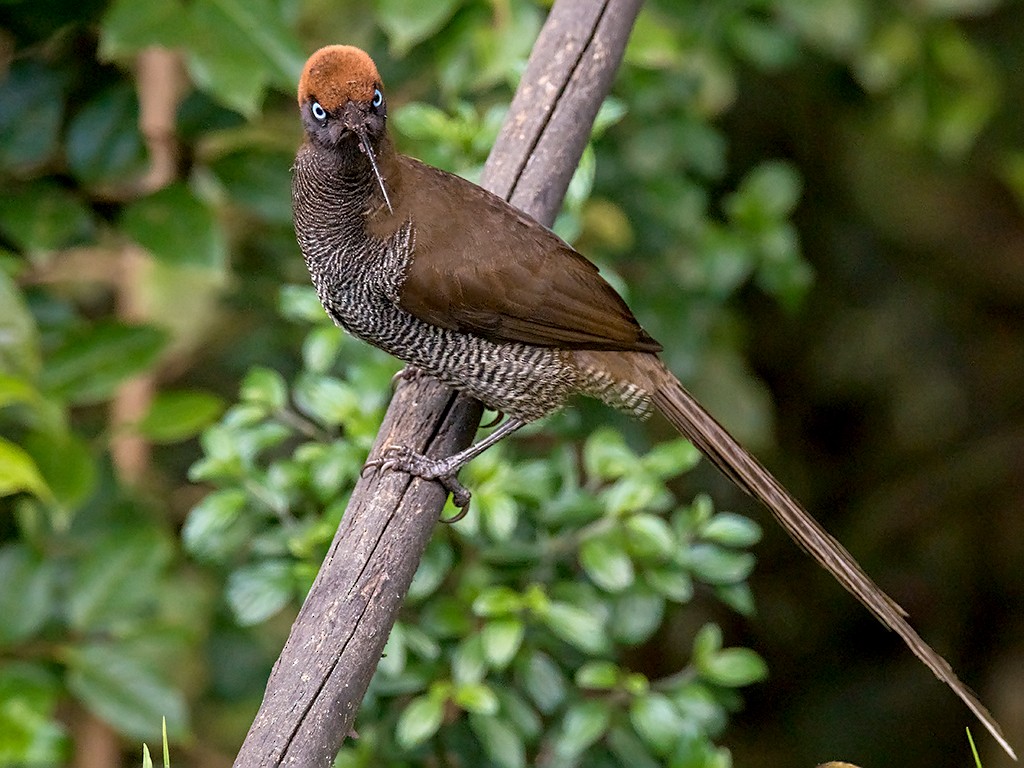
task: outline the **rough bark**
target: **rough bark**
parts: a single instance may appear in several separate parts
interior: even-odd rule
[[[356,487],[335,538],[270,677],[262,704],[234,765],[238,766],[330,766],[353,721],[447,495],[437,483],[413,479],[402,472],[370,473]],[[552,223],[587,140],[590,128],[618,66],[641,0],[557,0],[539,37],[502,130],[485,168],[482,184],[544,223]],[[392,444],[406,445],[432,456],[446,456],[468,445],[480,423],[480,403],[456,395],[426,376],[398,386],[371,455]]]

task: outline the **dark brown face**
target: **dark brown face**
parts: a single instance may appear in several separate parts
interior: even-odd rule
[[[329,110],[312,94],[300,106],[302,122],[307,133],[313,141],[327,148],[340,148],[345,141],[363,143],[368,140],[374,144],[385,134],[386,105],[382,91],[379,86],[374,86],[372,99],[365,101],[346,101],[337,109]]]

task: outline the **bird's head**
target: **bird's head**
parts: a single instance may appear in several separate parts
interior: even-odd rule
[[[349,137],[376,143],[385,133],[386,108],[381,80],[374,62],[364,51],[352,46],[332,45],[317,50],[306,62],[298,87],[298,103],[305,131],[311,140],[329,148],[338,146]]]
[[[307,60],[298,85],[298,103],[304,128],[309,141],[328,150],[351,152],[356,145],[367,158],[390,210],[391,205],[376,158],[381,142],[386,136],[386,106],[381,79],[373,60],[362,49],[345,45],[331,45],[318,50]]]

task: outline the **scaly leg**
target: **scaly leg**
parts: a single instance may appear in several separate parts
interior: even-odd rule
[[[384,450],[378,458],[368,461],[364,467],[363,471],[374,468],[385,471],[401,471],[426,480],[436,480],[452,495],[453,503],[460,508],[460,513],[445,522],[456,522],[467,514],[472,494],[457,480],[457,472],[467,463],[501,440],[525,425],[525,422],[515,418],[509,418],[490,434],[462,451],[442,459],[431,459],[404,446],[390,446]]]

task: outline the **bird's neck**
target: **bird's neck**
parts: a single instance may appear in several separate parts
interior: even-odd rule
[[[376,146],[375,159],[392,206],[390,211],[369,159],[354,140],[337,147],[325,147],[308,140],[299,150],[293,168],[293,216],[297,238],[310,271],[315,274],[326,271],[345,272],[365,260],[368,254],[382,253],[409,218],[399,206],[403,200],[400,160],[390,140],[385,136]]]
[[[375,160],[388,196],[387,202],[369,158],[353,137],[336,147],[325,147],[313,142],[307,142],[300,151],[295,166],[296,184],[310,186],[316,197],[337,214],[339,224],[344,223],[346,227],[365,231],[381,219],[391,218],[387,203],[394,207],[401,192],[401,176],[397,153],[389,137],[385,135],[375,145]]]

